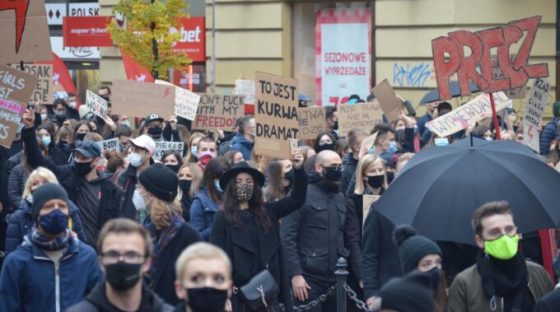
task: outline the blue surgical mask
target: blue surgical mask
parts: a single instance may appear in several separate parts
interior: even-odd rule
[[[191,154],[194,156],[198,155],[197,154],[197,146],[192,146],[191,149]]]
[[[445,146],[449,145],[449,140],[445,137],[443,138],[435,138],[434,143],[435,146]]]
[[[219,179],[215,179],[214,181],[214,185],[216,188],[218,192],[222,193],[223,191],[223,189],[221,188]]]
[[[390,153],[394,153],[398,151],[398,149],[396,141],[390,141],[389,145],[388,150]]]
[[[51,143],[51,137],[49,136],[43,136],[42,138],[42,142],[44,146],[49,146]]]
[[[143,162],[142,157],[137,153],[131,153],[128,157],[129,163],[131,166],[136,167],[136,168],[141,166]]]

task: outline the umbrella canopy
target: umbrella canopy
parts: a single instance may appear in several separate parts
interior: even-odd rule
[[[434,89],[432,90],[431,90],[421,99],[420,104],[421,105],[433,102],[439,101],[439,94],[438,89]],[[452,81],[449,83],[452,96],[453,97],[457,97],[461,95],[460,88],[458,81]],[[480,90],[478,86],[471,81],[469,84],[471,94],[472,93],[479,92]]]
[[[487,141],[475,139],[472,148],[469,138],[448,146],[430,148],[414,156],[376,204],[375,208],[395,224],[410,224],[421,234],[436,240],[474,244],[474,232],[470,224],[474,211],[483,204],[490,201],[505,200],[511,204],[515,222],[521,232],[528,232],[556,226],[560,220],[560,174],[546,164],[527,147],[512,141]]]

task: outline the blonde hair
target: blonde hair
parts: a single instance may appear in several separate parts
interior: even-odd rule
[[[195,162],[194,155],[192,155],[191,150],[191,149],[193,145],[193,141],[198,138],[201,139],[206,136],[203,133],[199,132],[194,132],[192,133],[191,133],[187,146],[188,146],[187,155],[183,161],[184,162]]]
[[[59,183],[56,177],[53,172],[46,168],[42,167],[37,168],[31,172],[25,184],[24,189],[22,196],[22,198],[26,198],[27,196],[31,194],[31,188],[34,181],[38,179],[41,179],[48,183],[52,183],[59,184]]]
[[[192,198],[198,191],[199,190],[202,179],[202,175],[203,175],[202,171],[200,167],[197,163],[184,163],[177,172],[180,173],[182,169],[183,169],[187,167],[190,169],[192,178],[191,186],[189,190],[189,196]],[[178,198],[182,198],[183,194],[181,189],[179,189],[179,194]]]
[[[355,194],[362,195],[366,188],[364,181],[364,179],[366,172],[370,166],[377,162],[380,161],[385,172],[385,181],[383,185],[384,189],[388,187],[386,174],[387,168],[384,160],[377,155],[373,154],[367,154],[360,159],[357,166],[356,171],[355,187],[354,192]]]
[[[171,220],[174,215],[182,215],[182,211],[177,197],[171,202],[162,200],[152,195],[151,199],[147,203],[149,210],[151,221],[156,227],[157,231],[168,227],[171,225]]]
[[[231,281],[231,262],[227,254],[220,248],[216,246],[209,243],[203,242],[199,242],[191,245],[182,252],[175,263],[176,281],[181,282],[187,266],[190,261],[197,259],[209,260],[212,259],[217,259],[221,261],[225,264],[227,271],[227,278]]]

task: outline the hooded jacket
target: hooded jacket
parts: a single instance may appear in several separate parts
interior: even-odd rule
[[[26,236],[22,245],[6,257],[0,277],[0,311],[28,311],[57,312],[64,311],[84,298],[102,278],[98,263],[97,256],[93,248],[76,239],[70,239],[68,246],[58,263],[53,262],[45,253]]]
[[[254,146],[254,142],[252,142],[246,139],[243,134],[239,133],[232,139],[231,144],[231,149],[237,150],[242,153],[244,159],[246,160],[250,160],[251,158],[251,154]]]

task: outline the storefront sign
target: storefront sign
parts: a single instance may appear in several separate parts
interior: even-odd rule
[[[111,17],[101,16],[95,16],[87,17],[82,16],[78,17],[64,17],[63,28],[64,47],[109,47],[113,46],[111,37],[107,29],[107,25],[111,22]]]
[[[96,47],[63,47],[63,37],[51,37],[50,40],[52,46],[53,52],[57,54],[62,60],[69,61],[83,60],[86,61],[98,61],[100,58],[100,49]]]
[[[173,28],[169,29],[171,33],[180,33],[180,40],[174,44],[173,51],[175,53],[188,54],[191,59],[195,62],[206,62],[205,39],[205,17],[192,17],[181,19],[181,24],[180,29]]]

